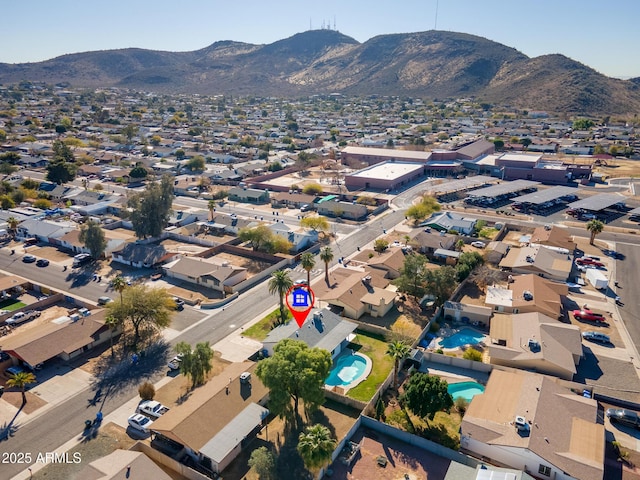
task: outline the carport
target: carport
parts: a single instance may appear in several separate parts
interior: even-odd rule
[[[541,183],[539,182],[527,180],[515,180],[510,182],[505,182],[500,184],[477,190],[469,194],[470,197],[498,197],[512,193],[516,193],[528,189],[537,187]]]
[[[616,193],[611,194],[609,193],[604,193],[602,194],[597,194],[569,204],[567,208],[577,210],[587,210],[593,212],[598,212],[618,203],[625,202],[627,198]]]
[[[553,206],[563,202],[561,199],[566,196],[576,194],[577,190],[576,188],[565,186],[555,186],[550,188],[538,191],[521,196],[515,199],[517,203],[522,205],[522,210],[526,211],[533,208],[535,210]]]
[[[470,177],[451,181],[447,181],[439,185],[432,186],[428,188],[428,192],[437,196],[464,191],[494,183],[499,180],[497,178],[481,175]]]

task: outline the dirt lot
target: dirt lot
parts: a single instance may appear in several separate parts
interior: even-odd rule
[[[45,258],[53,262],[64,264],[68,263],[72,263],[73,259],[72,260],[73,255],[69,253],[60,250],[54,247],[50,246],[33,246],[31,247],[27,247],[27,252],[40,258]]]
[[[221,263],[227,261],[234,266],[246,268],[249,277],[263,271],[272,266],[271,262],[245,257],[227,252],[221,252],[210,258],[214,258],[217,263]]]

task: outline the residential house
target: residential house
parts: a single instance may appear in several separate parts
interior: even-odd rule
[[[208,210],[200,209],[195,209],[191,210],[182,210],[174,211],[168,221],[168,226],[179,227],[188,225],[195,222],[208,219],[209,215]]]
[[[269,230],[275,234],[286,239],[293,244],[293,251],[297,252],[305,249],[316,243],[318,240],[318,232],[313,230],[295,229],[297,230],[292,229],[288,224],[282,223],[275,223],[268,226]]]
[[[493,312],[491,308],[486,307],[479,305],[461,303],[461,302],[446,301],[443,306],[443,311],[446,319],[449,318],[457,322],[470,323],[474,325],[479,325],[486,326],[490,324],[491,319]]]
[[[547,227],[540,227],[536,228],[531,236],[530,241],[531,245],[541,245],[561,249],[568,250],[569,253],[573,253],[576,248],[576,243],[566,229],[555,226],[549,226]]]
[[[504,242],[500,241],[492,241],[487,244],[484,255],[485,261],[493,265],[498,265],[500,262],[508,252],[510,248],[510,245]]]
[[[605,429],[603,424],[598,422],[598,405],[596,401],[575,393],[550,377],[523,371],[505,371],[493,369],[483,394],[476,395],[470,403],[461,425],[461,451],[486,460],[487,462],[521,470],[541,478],[560,480],[602,480],[604,476],[605,442]]]
[[[518,248],[512,247],[506,256],[499,264],[500,268],[506,271],[524,274],[532,273],[550,279],[562,282],[566,282],[570,274],[572,267],[572,260],[570,256],[544,247],[531,245]]]
[[[362,220],[366,218],[368,214],[368,210],[366,206],[362,204],[342,202],[334,200],[328,200],[330,201],[319,202],[316,204],[316,208],[319,215],[322,215],[334,217],[339,217],[352,220]]]
[[[74,222],[56,221],[52,221],[34,218],[30,218],[25,220],[18,225],[17,230],[17,236],[23,238],[37,238],[39,242],[48,243],[56,243],[58,239],[67,233],[78,228]]]
[[[61,248],[71,251],[75,254],[82,253],[90,253],[90,251],[79,238],[80,234],[79,228],[71,231],[58,238],[56,244]],[[113,251],[121,249],[126,242],[122,237],[113,235],[111,231],[104,229],[102,229],[105,236],[106,246],[104,253],[107,257],[111,255]]]
[[[82,469],[79,474],[79,478],[95,480],[118,480],[130,478],[150,479],[157,480],[172,480],[174,477],[165,472],[161,467],[140,451],[117,449],[111,453],[91,462]]]
[[[576,373],[576,366],[582,357],[582,339],[579,327],[561,322],[555,319],[537,312],[510,315],[504,314],[495,315],[491,323],[490,331],[491,343],[489,347],[490,363],[552,375],[570,381]]]
[[[111,202],[116,200],[118,196],[109,194],[101,191],[87,190],[80,190],[64,196],[64,198],[71,201],[74,205],[85,206],[93,205],[104,202]]]
[[[273,349],[278,342],[287,338],[303,341],[311,348],[317,347],[329,351],[334,359],[347,347],[353,336],[353,331],[357,328],[357,324],[343,319],[326,308],[321,310],[314,310],[310,313],[302,327],[298,327],[297,322],[291,322],[277,327],[270,332],[263,342],[263,347],[269,355],[273,355]]]
[[[435,213],[429,218],[419,225],[432,228],[442,232],[456,231],[460,234],[470,235],[474,230],[478,219],[470,218],[466,218],[454,213],[448,211],[444,212]]]
[[[120,249],[112,252],[112,261],[138,268],[152,268],[159,265],[164,262],[169,260],[178,254],[165,251],[164,246],[158,245],[141,244],[135,243],[127,243]]]
[[[41,168],[45,168],[48,164],[48,159],[45,157],[39,156],[23,155],[17,162],[17,164],[22,166],[28,169]]]
[[[247,269],[230,265],[229,262],[216,263],[212,260],[198,257],[181,256],[181,257],[167,264],[162,267],[168,277],[188,282],[193,284],[205,286],[217,291],[224,292],[226,287],[230,288],[247,279]]]
[[[178,461],[184,461],[185,457],[189,457],[189,463],[196,463],[196,470],[204,470],[212,479],[214,473],[219,474],[224,470],[260,430],[269,412],[264,406],[268,399],[268,390],[254,373],[255,366],[253,362],[231,363],[223,372],[192,392],[187,400],[172,408],[153,423],[152,428],[154,436],[151,446]]]
[[[111,335],[116,335],[120,333],[119,326],[114,332],[104,323],[106,310],[93,310],[89,316],[73,319],[67,315],[32,329],[19,330],[10,335],[3,337],[2,349],[16,360],[33,367],[57,357],[65,361],[75,358],[96,346],[108,341]]]
[[[444,234],[436,232],[432,232],[420,231],[411,239],[410,244],[411,246],[421,253],[432,259],[435,257],[435,251],[439,249],[449,250],[453,250],[458,237],[454,235]]]
[[[393,279],[398,278],[404,265],[405,255],[405,251],[400,247],[392,247],[379,254],[373,250],[363,250],[351,259],[354,266],[365,265],[372,269],[380,270],[385,272],[386,278]]]
[[[274,208],[282,207],[293,208],[299,208],[305,205],[313,205],[316,196],[306,194],[289,192],[285,192],[283,193],[274,193],[271,197],[271,203]]]
[[[231,201],[256,204],[263,204],[269,202],[269,193],[267,190],[263,190],[247,188],[234,187],[228,190],[228,200]]]
[[[218,231],[223,234],[237,235],[242,228],[251,228],[258,226],[259,222],[257,220],[250,220],[238,217],[237,215],[231,215],[218,213],[214,213],[213,217],[210,221],[203,224],[207,229],[214,231]]]
[[[511,276],[510,282],[506,287],[498,286],[488,286],[484,303],[497,312],[506,313],[520,313],[539,312],[556,319],[563,318],[563,301],[568,293],[568,286],[564,283],[554,282],[533,274]]]
[[[358,320],[365,314],[375,317],[382,317],[395,305],[396,291],[395,287],[391,286],[389,280],[385,278],[386,272],[380,270],[370,269],[338,268],[331,271],[332,286],[323,282],[314,285],[314,293],[317,299],[328,303],[334,312],[338,312],[345,317]]]

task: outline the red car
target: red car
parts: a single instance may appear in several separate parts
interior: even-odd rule
[[[597,314],[589,310],[574,310],[573,315],[576,320],[589,321],[600,322],[604,322],[606,321],[605,317],[601,314]]]
[[[591,258],[587,257],[583,257],[576,259],[576,263],[580,265],[589,265],[601,268],[604,267],[604,264]]]

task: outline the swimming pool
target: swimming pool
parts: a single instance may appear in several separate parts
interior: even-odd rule
[[[438,342],[438,345],[444,348],[457,348],[469,344],[474,345],[479,343],[483,340],[485,336],[484,334],[470,328],[463,328],[463,329],[449,337],[445,338]]]
[[[476,382],[467,381],[458,383],[449,384],[447,388],[449,394],[451,394],[454,400],[460,397],[464,398],[469,403],[475,395],[480,394],[484,392],[485,388],[484,386]]]
[[[328,378],[325,380],[325,384],[331,387],[339,386],[345,388],[351,388],[359,383],[367,377],[371,369],[370,360],[364,355],[357,353],[348,353],[340,356],[336,359],[335,364],[330,373]]]

